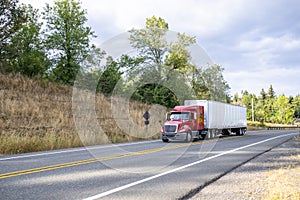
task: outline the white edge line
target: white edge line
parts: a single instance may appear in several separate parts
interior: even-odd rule
[[[100,146],[93,147],[89,147],[77,149],[64,150],[62,151],[48,152],[35,154],[25,155],[21,155],[17,156],[9,157],[0,158],[0,161],[10,160],[17,159],[33,157],[48,155],[60,154],[65,153],[76,152],[89,150],[96,149],[110,148],[115,147],[124,146],[128,146],[134,144],[138,144],[153,143],[159,141],[157,140],[152,140],[150,141],[134,142],[118,144],[112,144]]]
[[[93,200],[110,195],[111,194],[115,193],[133,186],[149,181],[168,174],[187,168],[198,164],[215,158],[243,149],[272,140],[279,138],[297,134],[299,133],[289,133],[291,134],[282,135],[271,138],[264,140],[251,144],[234,149],[215,155],[201,160],[196,161],[192,163],[170,170],[164,172],[156,175],[151,176],[147,178],[124,185],[107,191],[90,197],[83,199],[84,200]]]

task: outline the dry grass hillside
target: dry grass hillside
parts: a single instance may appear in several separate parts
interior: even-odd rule
[[[86,112],[85,110],[78,112],[78,108],[75,117],[72,108],[73,88],[40,80],[34,80],[22,76],[4,75],[0,75],[0,154],[6,154],[19,153],[64,148],[77,147],[85,145],[93,145],[107,143],[113,143],[133,141],[144,139],[151,139],[159,137],[159,125],[158,121],[164,117],[165,109],[161,107],[155,107],[135,102],[130,102],[129,107],[129,116],[118,119],[119,125],[115,122],[115,117],[112,113],[111,103],[111,99],[99,94],[95,95],[95,105],[89,106],[95,109]],[[150,108],[151,117],[151,125],[147,129],[144,124],[143,113]],[[94,97],[90,92],[81,91],[82,98],[82,103],[86,103],[85,98]],[[95,115],[94,119],[90,119],[90,113],[94,110]],[[120,104],[124,99],[116,99]],[[98,131],[97,127],[101,127],[102,131]],[[131,126],[129,122],[131,122],[136,126]],[[119,128],[120,123],[124,125]],[[126,111],[119,110],[123,113]]]

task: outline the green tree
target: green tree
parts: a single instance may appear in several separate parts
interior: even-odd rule
[[[98,86],[97,91],[102,93],[105,95],[111,95],[118,81],[120,81],[122,78],[122,74],[123,74],[120,70],[122,67],[123,66],[119,63],[115,61],[110,57],[108,57],[106,67],[104,71],[100,77]]]
[[[275,97],[275,92],[272,85],[270,85],[268,92],[268,96],[270,99],[274,99]]]
[[[253,97],[253,101],[256,102],[257,100],[255,95],[253,94],[248,94],[250,93],[246,90],[244,91],[242,91],[242,95],[241,102],[242,105],[246,106],[247,110],[247,119],[250,120],[252,119],[252,99]]]
[[[141,81],[136,82],[138,89],[134,93],[132,98],[136,100],[140,100],[146,103],[153,104],[158,104],[163,105],[167,107],[174,107],[175,105],[182,104],[184,99],[190,99],[191,89],[186,83],[186,80],[184,76],[178,72],[169,73],[169,79],[163,81],[163,84],[158,85],[150,83],[151,84],[142,84],[147,82],[149,77],[153,77],[152,73],[157,73],[150,70],[152,69],[148,69],[143,71],[143,75],[140,80]]]
[[[40,32],[42,24],[41,22],[38,22],[40,16],[37,9],[35,9],[30,5],[23,5],[21,9],[25,11],[27,17],[27,21],[25,22],[17,33],[15,33],[11,40],[12,44],[18,49],[16,51],[19,55],[12,60],[13,66],[9,71],[15,72],[32,77],[37,76],[41,77],[44,76],[50,65],[50,61],[47,58],[42,41],[40,36]]]
[[[193,71],[194,67],[196,67],[191,64],[191,57],[189,52],[187,48],[191,45],[197,42],[195,36],[188,36],[183,33],[178,33],[177,36],[177,41],[171,44],[169,50],[169,54],[167,54],[164,60],[164,62],[166,66],[167,74],[175,70],[181,73],[186,75],[190,75]]]
[[[130,35],[130,40],[132,47],[136,48],[139,52],[140,57],[144,58],[146,63],[155,67],[156,67],[158,72],[161,72],[161,68],[163,63],[163,57],[167,51],[167,43],[164,37],[168,29],[168,23],[163,19],[159,17],[152,16],[151,18],[146,19],[145,29],[133,29],[129,31]]]
[[[190,66],[190,56],[187,47],[195,42],[195,37],[187,36],[184,34],[177,34],[177,41],[173,43],[167,42],[165,36],[168,30],[168,23],[162,18],[154,16],[146,19],[145,28],[140,30],[134,29],[130,30],[130,40],[131,44],[138,52],[138,57],[144,61],[131,70],[129,77],[135,80],[136,84],[142,83],[146,83],[150,80],[156,83],[146,84],[138,88],[133,98],[141,100],[148,103],[156,103],[170,107],[173,107],[174,103],[178,104],[178,98],[176,101],[176,96],[168,89],[164,85],[169,85],[172,77],[174,79],[174,74],[178,73],[184,74],[189,71]],[[187,81],[180,79],[183,83],[185,89],[187,85]],[[179,74],[175,75],[178,79]],[[179,96],[183,96],[180,93]]]
[[[207,99],[225,102],[230,102],[230,98],[229,97],[228,92],[230,88],[223,76],[222,73],[224,69],[219,65],[215,64],[213,65],[208,67],[203,70],[197,70],[197,71],[196,75],[194,75],[192,83],[194,91],[196,92],[196,98],[201,99]]]
[[[86,16],[86,10],[82,9],[80,2],[73,0],[61,0],[59,1],[55,1],[53,8],[47,3],[43,13],[43,18],[46,22],[46,31],[45,29],[46,44],[49,50],[50,56],[54,62],[51,73],[51,78],[58,82],[66,84],[73,85],[75,79],[77,74],[80,70],[80,65],[87,57],[89,53],[94,46],[91,43],[91,38],[95,37],[94,33],[91,29],[91,27],[86,26],[87,19]]]
[[[265,122],[265,115],[264,102],[263,98],[259,97],[255,102],[255,120],[260,122],[263,123]]]
[[[266,115],[266,108],[267,110],[266,105],[267,95],[264,89],[262,88],[261,92],[260,93],[261,96],[259,97],[258,98],[256,102],[255,103],[255,117],[256,121],[265,122],[266,120],[265,113]]]
[[[22,25],[26,20],[26,16],[23,9],[19,6],[18,5],[19,0],[1,0],[0,3],[0,64],[1,72],[5,74],[9,60],[17,56],[16,50],[17,50],[13,43],[11,42],[11,38],[13,37],[15,33],[17,33],[22,26]]]
[[[274,105],[276,100],[275,92],[271,84],[268,91],[268,93],[265,104],[266,104],[265,107],[265,113],[266,121],[269,122],[273,122],[275,123],[276,121]]]
[[[238,104],[240,100],[239,97],[238,92],[236,92],[233,97],[233,103]]]
[[[262,89],[260,94],[261,96],[262,102],[264,103],[267,97],[267,95],[265,91],[263,90],[265,89]]]
[[[274,104],[275,115],[273,117],[275,118],[274,122],[275,121],[278,123],[287,124],[292,123],[293,118],[294,114],[294,109],[293,111],[292,106],[289,102],[289,99],[284,95],[280,95],[276,100]]]
[[[294,118],[300,119],[300,95],[297,95],[297,96],[293,98],[292,107],[294,111]]]
[[[89,90],[93,92],[99,91],[98,90],[99,78],[100,78],[106,66],[101,63],[104,61],[104,57],[106,53],[99,48],[92,48],[90,52],[82,64],[81,71],[77,74],[76,79],[76,83],[74,83],[74,86],[78,88]]]

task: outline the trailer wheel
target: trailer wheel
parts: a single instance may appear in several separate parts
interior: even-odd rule
[[[229,130],[227,129],[222,129],[222,133],[221,134],[225,136],[229,136],[230,134]]]
[[[241,135],[244,135],[246,131],[245,129],[241,129]]]
[[[207,130],[203,131],[201,133],[201,139],[204,140],[205,140],[206,137],[208,132]]]
[[[186,135],[185,143],[186,142],[192,142],[193,140],[192,133],[190,130]]]

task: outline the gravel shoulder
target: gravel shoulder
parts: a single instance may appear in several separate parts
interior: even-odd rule
[[[300,183],[300,136],[298,136],[293,139],[288,141],[273,149],[261,155],[247,163],[241,166],[204,188],[191,198],[192,200],[205,199],[223,200],[226,199],[230,200],[235,199],[241,200],[242,199],[252,200],[261,199],[300,199],[300,191],[299,187]]]

